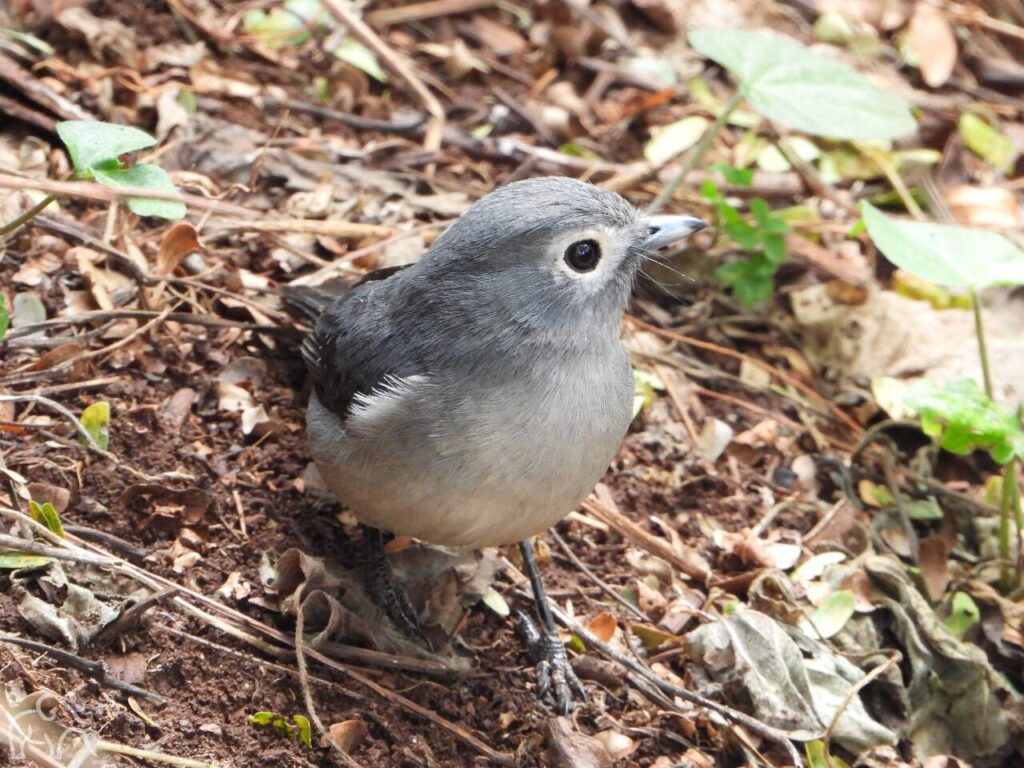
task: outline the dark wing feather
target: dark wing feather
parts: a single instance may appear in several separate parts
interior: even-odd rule
[[[318,397],[323,404],[343,418],[347,415],[354,397],[359,393],[367,394],[380,386],[387,376],[401,377],[423,372],[407,343],[403,345],[392,324],[390,302],[393,286],[389,279],[401,268],[388,268],[369,273],[345,295],[335,300],[323,310],[312,331],[302,343],[301,353],[313,377]]]

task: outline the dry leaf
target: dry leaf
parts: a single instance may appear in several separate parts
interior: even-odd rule
[[[194,226],[186,222],[177,222],[170,227],[162,237],[156,260],[156,273],[160,275],[171,275],[184,257],[189,253],[200,249],[197,231]]]
[[[349,754],[356,749],[365,741],[369,734],[367,726],[364,721],[357,719],[351,719],[329,725],[328,737],[332,745],[342,752]]]
[[[1002,187],[979,187],[968,185],[961,185],[947,189],[943,193],[957,220],[966,226],[1011,229],[1019,226],[1022,222],[1021,213],[1014,194],[1010,189]]]
[[[949,546],[942,534],[934,534],[921,540],[919,546],[919,563],[923,580],[927,589],[929,598],[933,601],[938,601],[945,592],[950,580],[950,574],[948,568],[948,560],[950,552]]]
[[[637,743],[632,739],[621,732],[609,729],[596,734],[595,738],[602,743],[613,760],[618,760],[632,754],[637,748]]]
[[[602,612],[595,617],[588,625],[588,630],[604,643],[608,643],[614,634],[617,627],[617,622],[614,616],[607,612]]]
[[[918,65],[925,83],[934,89],[946,83],[953,71],[957,60],[957,44],[956,37],[945,13],[926,2],[917,2],[908,29],[908,41],[918,60]]]

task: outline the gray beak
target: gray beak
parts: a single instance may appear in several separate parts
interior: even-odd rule
[[[641,244],[643,248],[653,250],[657,249],[684,239],[695,233],[708,227],[708,223],[701,219],[693,217],[676,215],[652,215],[644,218],[643,223],[648,229],[648,234]]]

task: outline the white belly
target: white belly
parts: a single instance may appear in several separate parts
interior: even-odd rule
[[[329,490],[364,522],[383,529],[448,546],[484,547],[519,541],[547,529],[577,506],[603,474],[628,426],[631,408],[631,386],[601,387],[605,402],[593,402],[578,388],[560,394],[558,403],[546,398],[544,411],[512,407],[517,398],[489,392],[488,408],[479,409],[480,398],[438,408],[427,386],[405,400],[400,396],[375,403],[372,430],[349,419],[349,430],[313,396],[309,406],[307,420],[312,455]]]

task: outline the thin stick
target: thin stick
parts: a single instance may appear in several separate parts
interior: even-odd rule
[[[390,26],[415,21],[422,21],[442,17],[461,14],[494,6],[498,0],[429,0],[391,8],[385,8],[373,11],[366,15],[366,22],[378,26]]]
[[[549,532],[568,559],[582,572],[587,576],[605,593],[625,608],[637,619],[641,621],[649,620],[646,615],[626,600],[609,585],[594,573],[572,550],[561,536],[552,528]]]
[[[352,9],[348,0],[323,0],[324,4],[334,17],[348,28],[353,37],[370,49],[396,74],[406,82],[414,93],[419,97],[432,119],[427,126],[424,142],[425,149],[436,150],[441,147],[441,136],[445,121],[445,112],[439,101],[424,84],[411,65],[384,42]]]
[[[581,504],[582,508],[610,526],[638,547],[666,561],[691,578],[705,583],[710,575],[704,564],[686,559],[673,550],[669,543],[652,535],[620,513],[607,507],[593,495]]]
[[[786,733],[739,711],[672,684],[659,676],[638,661],[623,654],[602,641],[564,612],[555,604],[549,601],[551,611],[560,623],[579,637],[588,645],[596,649],[610,659],[638,674],[669,695],[678,697],[716,713],[727,719],[780,744],[785,750],[796,768],[803,768],[804,763]],[[528,590],[517,590],[517,594],[533,599]],[[517,576],[525,578],[517,572]]]
[[[367,237],[387,237],[395,234],[395,227],[367,223],[333,220],[295,219],[255,221],[243,220],[221,220],[211,225],[215,230],[267,232],[271,233],[288,232],[307,233],[332,237],[355,239]]]
[[[63,405],[47,397],[36,394],[20,394],[16,395],[0,395],[0,402],[28,402],[42,405],[56,411],[71,423],[88,446],[98,451],[105,453],[96,442],[92,435],[75,415]]]
[[[32,219],[37,215],[56,199],[53,195],[47,195],[38,203],[12,221],[7,224],[0,226],[0,238],[9,235],[18,229],[24,224]]]
[[[871,682],[902,659],[902,654],[896,651],[886,661],[866,674],[851,687],[834,714],[823,738],[823,748],[825,760],[829,768],[834,768],[830,753],[830,743],[840,717],[858,693]]]
[[[110,202],[129,197],[139,197],[180,202],[194,209],[208,211],[224,215],[249,217],[255,220],[265,215],[265,213],[233,204],[189,194],[126,186],[114,188],[91,182],[73,181],[69,182],[35,178],[26,178],[0,173],[0,188],[31,190],[39,190],[57,197],[85,198]]]
[[[176,766],[180,768],[218,768],[217,764],[204,762],[176,756],[136,748],[125,745],[102,740],[98,740],[93,746],[94,750],[123,755],[153,762]]]
[[[648,210],[652,213],[659,211],[669,201],[674,197],[676,191],[685,181],[690,172],[694,170],[715,139],[727,123],[728,119],[743,101],[742,93],[738,90],[720,112],[715,121],[708,129],[694,147],[675,176],[658,195],[652,203]]]
[[[980,362],[982,370],[985,392],[989,399],[993,399],[994,391],[987,348],[980,297],[977,290],[973,286],[970,290],[976,337],[978,344]]]

